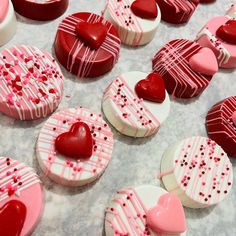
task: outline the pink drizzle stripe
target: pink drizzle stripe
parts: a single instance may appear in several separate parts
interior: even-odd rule
[[[120,48],[120,39],[113,35],[111,32],[112,25],[107,21],[103,19],[102,22],[104,25],[108,26],[108,32],[104,42],[98,50],[91,50],[90,47],[85,47],[84,43],[76,38],[74,44],[69,53],[67,61],[67,69],[71,72],[74,68],[77,57],[83,49],[83,55],[80,59],[81,61],[78,69],[77,76],[82,78],[88,76],[90,72],[93,65],[94,61],[96,61],[99,54],[105,51],[111,54],[113,58],[113,66],[117,62]],[[83,20],[72,15],[63,20],[59,26],[58,30],[76,37],[75,28],[78,22],[84,21]],[[86,22],[92,23],[101,22],[101,17],[92,13]]]
[[[75,109],[71,109],[63,110],[59,112],[54,114],[45,124],[42,129],[40,133],[38,141],[37,150],[40,156],[43,160],[45,166],[47,170],[47,175],[51,172],[61,177],[70,180],[80,180],[85,178],[89,178],[93,176],[98,176],[104,171],[110,160],[112,152],[113,146],[113,136],[109,128],[100,115],[93,113],[86,109],[82,108],[77,108]],[[76,161],[69,159],[64,158],[63,160],[57,156],[57,154],[54,145],[55,140],[60,134],[68,131],[73,123],[78,122],[78,119],[88,124],[92,133],[93,137],[95,141],[93,155],[89,160],[80,161]],[[55,168],[57,169],[56,173],[52,172]]]
[[[25,189],[29,188],[34,185],[40,183],[40,181],[37,175],[32,168],[23,163],[21,163],[15,160],[13,160],[9,158],[9,161],[7,161],[7,157],[0,157],[0,201],[2,201],[8,198],[9,196],[9,191],[13,191],[12,195],[13,194],[21,195],[19,194]]]
[[[136,130],[136,134],[138,133],[139,129],[143,128],[147,129],[146,130],[145,136],[151,135],[157,131],[160,127],[160,123],[155,116],[151,113],[142,100],[138,98],[130,88],[123,78],[120,76],[113,81],[107,89],[104,95],[104,101],[108,100],[112,100],[115,104],[115,105],[120,111],[120,115],[124,121],[124,125],[123,130],[125,130],[127,125],[133,126]],[[127,101],[125,107],[122,101],[119,97],[119,96],[124,96],[125,94]],[[117,93],[120,88],[120,94],[118,97]]]
[[[182,97],[182,96],[187,90],[189,86],[193,89],[192,97],[198,92],[199,87],[204,88],[210,83],[204,76],[199,73],[193,71],[190,67],[186,57],[190,57],[195,54],[199,51],[201,47],[193,42],[191,45],[190,41],[180,39],[175,42],[171,45],[170,43],[166,44],[155,56],[153,60],[153,70],[158,73],[159,73],[163,76],[168,72],[174,80],[176,85],[173,91],[173,95],[178,94],[178,97]],[[181,88],[182,91],[177,91],[177,85],[182,85]]]

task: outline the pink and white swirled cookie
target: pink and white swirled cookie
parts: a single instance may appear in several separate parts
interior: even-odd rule
[[[148,74],[141,72],[135,71],[123,74],[117,77],[107,88],[104,94],[102,105],[103,112],[110,123],[120,132],[128,136],[137,137],[144,137],[149,136],[157,132],[161,124],[167,119],[170,109],[170,101],[164,85],[163,79],[158,75],[154,73]]]
[[[44,200],[41,182],[33,169],[27,165],[16,160],[14,160],[8,157],[0,157],[0,235],[9,236],[21,236],[30,235],[33,231],[37,224],[41,216],[44,204],[43,201]]]
[[[204,208],[218,203],[224,199],[229,193],[232,187],[233,175],[232,165],[227,155],[222,148],[209,138],[201,137],[192,137],[178,142],[167,149],[162,157],[161,166],[161,172],[160,176],[167,190],[172,193],[178,196],[184,206],[192,208]]]
[[[106,4],[104,12],[103,11],[104,18],[108,19],[118,30],[122,43],[128,45],[133,46],[137,46],[146,44],[150,42],[154,37],[161,18],[161,12],[158,6],[154,0],[108,0]]]
[[[225,151],[228,155],[232,157],[236,157],[236,96],[232,96],[232,97],[227,98],[215,104],[209,111],[206,118],[206,126],[208,134],[208,136],[219,144]]]
[[[50,54],[32,46],[20,45],[22,46],[15,46],[11,48],[2,50],[0,53],[0,111],[5,114],[16,119],[25,120],[31,120],[45,117],[54,111],[57,107],[62,97],[63,83],[63,77],[60,69],[54,58]]]
[[[17,24],[14,10],[12,4],[10,0],[1,0],[0,11],[0,46],[4,45],[5,44],[12,38],[15,33]]]
[[[144,185],[142,186],[125,188],[117,192],[117,195],[106,210],[105,223],[105,228],[106,236],[137,236],[141,235],[143,236],[147,235],[154,236],[158,235],[165,236],[171,235],[176,236],[182,236],[186,235],[186,226],[184,210],[180,201],[176,196],[166,192],[165,190],[159,187],[150,185]]]
[[[200,46],[198,43],[194,42],[184,39],[178,39],[171,41],[162,47],[153,58],[153,71],[160,74],[163,78],[165,83],[166,89],[173,97],[182,98],[192,98],[200,95],[209,84],[214,74],[218,71],[218,67],[216,58],[213,52],[208,48]],[[208,63],[204,63],[206,59]]]
[[[235,68],[236,66],[236,27],[235,10],[235,6],[231,6],[233,7],[228,11],[226,16],[222,16],[216,17],[208,21],[206,24],[197,35],[197,42],[201,45],[205,47],[209,47],[215,54],[218,60],[219,67],[226,68]]]
[[[73,108],[69,109],[63,110],[52,115],[44,125],[39,135],[36,148],[38,161],[42,169],[46,175],[57,183],[70,186],[79,186],[88,184],[99,178],[105,170],[111,158],[113,146],[113,136],[111,130],[102,118],[101,114],[96,114],[85,108]]]

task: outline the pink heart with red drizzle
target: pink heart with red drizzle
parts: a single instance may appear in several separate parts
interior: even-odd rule
[[[55,147],[57,151],[61,154],[75,159],[79,159],[82,158],[82,159],[91,157],[93,148],[93,141],[89,126],[86,123],[82,122],[78,122],[74,124],[73,124],[69,132],[63,133],[58,136],[55,141]]]
[[[236,20],[231,20],[227,21],[225,25],[223,25],[220,27],[218,29],[216,33],[217,36],[222,40],[228,43],[236,45]]]
[[[213,76],[218,70],[218,64],[215,55],[211,49],[205,47],[201,49],[189,59],[189,64],[192,69],[196,72],[206,75]],[[206,62],[207,60],[207,64]]]
[[[100,22],[94,23],[83,22],[79,22],[76,26],[76,31],[77,35],[83,42],[85,44],[91,48],[92,49],[96,50],[102,45],[105,40],[107,33],[108,30],[107,27]]]
[[[8,202],[0,209],[0,235],[2,236],[6,235],[13,236],[20,236],[26,218],[27,210],[25,205],[21,202],[17,200],[12,200]]]
[[[181,203],[177,196],[176,196],[172,194],[168,193],[163,195],[162,195],[159,200],[157,206],[151,209],[147,212],[147,223],[150,228],[154,231],[158,233],[165,234],[179,234],[185,232],[186,230],[185,214]]]
[[[131,8],[132,12],[137,16],[141,18],[148,19],[155,19],[157,17],[158,13],[157,5],[155,1],[156,0],[137,0],[132,3]]]
[[[162,103],[165,99],[166,94],[165,89],[164,81],[160,75],[155,73],[150,73],[145,79],[141,80],[136,84],[135,88],[136,94],[137,94],[139,98],[143,98],[143,99],[159,103]]]

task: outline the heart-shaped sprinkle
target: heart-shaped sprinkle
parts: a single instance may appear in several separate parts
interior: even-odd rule
[[[147,212],[147,223],[150,228],[154,231],[158,233],[165,234],[178,234],[182,233],[186,231],[186,227],[185,216],[183,208],[181,203],[177,196],[176,196],[172,194],[168,193],[163,195],[159,198],[158,205],[151,209]]]
[[[222,40],[228,43],[236,45],[236,20],[230,20],[228,21],[227,21],[225,25],[223,25],[220,27],[218,29],[216,33],[217,37],[218,37]]]
[[[9,0],[1,0],[0,15],[0,23],[4,20],[7,14],[9,6]]]
[[[23,228],[27,212],[26,206],[21,202],[17,200],[12,200],[8,202],[0,209],[0,235],[3,236],[3,235],[8,236],[20,236],[21,234],[22,228]]]
[[[201,49],[189,59],[189,64],[192,69],[196,72],[206,75],[213,76],[218,70],[218,64],[215,55],[211,49],[205,47]]]
[[[132,12],[137,16],[141,18],[148,19],[155,19],[157,17],[158,13],[157,5],[155,1],[156,0],[137,0],[132,3],[131,8]]]
[[[94,23],[82,22],[78,22],[76,26],[76,31],[77,35],[81,41],[92,49],[97,50],[103,43],[106,37],[108,28],[100,22]]]
[[[236,126],[236,111],[234,111],[232,117],[231,116],[234,126]]]
[[[55,141],[55,147],[58,152],[63,155],[76,159],[84,158],[88,158],[91,157],[93,148],[93,142],[92,137],[89,126],[86,123],[82,122],[78,122],[74,124],[73,124],[69,132],[63,133],[58,136]]]
[[[139,98],[143,98],[143,99],[159,103],[162,103],[165,99],[166,94],[165,89],[164,81],[160,75],[155,73],[150,73],[145,79],[141,80],[136,84],[135,88],[136,94],[137,94]]]

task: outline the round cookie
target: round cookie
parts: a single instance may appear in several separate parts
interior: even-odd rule
[[[4,45],[5,44],[12,38],[15,33],[17,24],[14,10],[12,4],[10,0],[1,0],[0,17],[0,46]]]
[[[123,74],[117,77],[107,88],[104,94],[102,104],[102,108],[105,115],[108,120],[117,130],[123,134],[134,137],[144,137],[149,136],[157,132],[161,124],[165,121],[168,116],[170,109],[170,102],[169,97],[165,90],[164,85],[161,84],[162,81],[154,78],[154,81],[151,80],[150,75],[142,72],[135,71]],[[158,95],[163,92],[162,102],[159,103],[148,100],[141,98],[137,95],[137,84],[139,84],[142,83],[147,87],[153,87],[157,86],[157,92],[153,91]]]
[[[117,192],[117,196],[112,201],[106,210],[105,223],[105,228],[106,236],[142,235],[161,235],[166,236],[170,235],[177,236],[182,236],[186,235],[186,227],[184,210],[180,201],[176,196],[166,192],[165,190],[159,187],[150,185],[144,185],[139,187],[129,188],[125,188]]]
[[[236,20],[228,15],[216,17],[208,21],[198,34],[196,40],[201,46],[210,48],[214,52],[216,56],[218,61],[219,67],[224,68],[236,68],[236,33],[235,35]]]
[[[104,74],[111,70],[117,61],[119,56],[120,48],[120,40],[117,31],[112,24],[101,17],[92,13],[80,12],[81,13],[76,13],[64,19],[59,26],[54,45],[55,53],[59,61],[67,70],[81,78],[86,77],[96,77]]]
[[[232,165],[227,155],[220,146],[216,144],[213,140],[203,137],[192,137],[178,142],[167,149],[162,157],[161,166],[161,172],[160,176],[167,190],[172,193],[178,196],[184,206],[192,208],[204,208],[218,203],[224,199],[229,193],[232,187],[233,175]]]
[[[153,71],[160,74],[163,78],[165,83],[166,89],[170,95],[174,97],[181,98],[190,98],[198,96],[199,94],[203,92],[210,82],[213,76],[218,70],[217,61],[214,54],[210,49],[202,47],[198,43],[194,42],[184,39],[176,39],[168,43],[161,48],[154,57],[152,61],[153,65]],[[207,58],[208,63],[204,63]]]
[[[161,10],[162,20],[163,20],[169,23],[178,24],[184,23],[188,22],[192,15],[196,9],[199,3],[199,0],[156,0],[156,1],[159,6]]]
[[[150,42],[154,37],[161,18],[161,12],[158,6],[154,0],[124,0],[120,1],[114,0],[108,0],[106,4],[105,9],[103,13],[104,18],[108,19],[117,29],[119,33],[122,43],[128,45],[133,46],[137,46],[144,45]]]
[[[111,158],[113,146],[113,136],[111,130],[102,118],[101,114],[96,114],[84,108],[73,108],[69,109],[63,110],[52,115],[44,125],[39,135],[36,149],[38,161],[40,166],[46,175],[57,183],[70,186],[80,186],[88,184],[99,178],[105,170]]]
[[[12,0],[13,5],[16,12],[25,17],[29,18],[33,20],[43,21],[47,21],[55,19],[62,15],[66,10],[69,4],[69,0],[19,0]]]
[[[15,46],[11,48],[2,50],[0,53],[0,111],[5,114],[16,119],[25,120],[31,120],[45,117],[54,111],[57,107],[62,97],[63,83],[63,77],[60,69],[58,65],[49,53],[43,51],[35,47],[31,46],[19,45],[21,46]]]
[[[44,201],[43,191],[41,183],[37,175],[33,169],[27,165],[16,160],[14,160],[8,157],[0,157],[0,224],[0,235],[17,235],[22,236],[31,234],[36,226],[40,218],[43,209]]]
[[[208,134],[208,136],[219,144],[229,156],[234,157],[236,157],[236,96],[232,96],[219,102],[212,107],[209,111],[206,118],[206,127]]]

